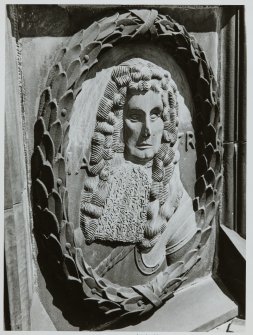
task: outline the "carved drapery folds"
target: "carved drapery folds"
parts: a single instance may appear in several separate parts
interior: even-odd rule
[[[204,53],[193,37],[189,35],[185,29],[168,16],[161,15],[155,10],[132,10],[121,15],[117,14],[93,23],[89,28],[80,31],[70,38],[67,46],[61,49],[55,64],[49,72],[45,90],[41,94],[37,120],[34,127],[34,152],[32,158],[32,183],[34,226],[40,253],[48,257],[48,265],[55,281],[70,295],[74,305],[83,308],[88,305],[95,309],[101,318],[101,328],[111,327],[114,323],[132,318],[138,320],[161,306],[167,300],[171,298],[191,270],[201,257],[203,248],[207,242],[216,220],[222,181],[221,170],[221,128],[215,78]],[[66,185],[66,149],[68,142],[69,122],[74,102],[91,67],[96,63],[103,52],[120,42],[131,41],[139,38],[156,39],[162,42],[184,70],[188,78],[194,99],[196,112],[193,116],[193,124],[195,133],[197,158],[196,169],[195,197],[193,203],[197,224],[193,245],[180,261],[169,265],[146,284],[129,287],[123,287],[101,277],[102,271],[95,271],[86,261],[82,249],[75,244],[73,223],[69,222],[68,209],[68,191]],[[117,257],[129,251],[120,251],[116,249]],[[90,320],[93,328],[97,329],[94,322]],[[80,309],[77,314],[82,314]]]

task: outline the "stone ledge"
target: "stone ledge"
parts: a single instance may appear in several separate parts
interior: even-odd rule
[[[180,291],[159,310],[148,319],[137,325],[123,328],[120,330],[127,331],[149,331],[153,332],[164,331],[168,332],[175,331],[180,332],[203,331],[208,331],[234,318],[238,313],[238,309],[236,304],[231,299],[226,296],[211,277],[205,277],[205,278],[196,283],[191,286]]]

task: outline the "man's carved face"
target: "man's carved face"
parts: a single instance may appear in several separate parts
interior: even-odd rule
[[[125,157],[126,159],[138,164],[144,164],[153,159],[154,155],[158,152],[161,142],[164,126],[161,116],[163,111],[163,105],[161,95],[150,90],[146,94],[133,95],[126,103],[124,114],[124,131],[125,153]]]

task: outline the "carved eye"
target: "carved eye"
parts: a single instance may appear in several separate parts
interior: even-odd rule
[[[151,121],[155,121],[157,119],[161,116],[161,112],[158,110],[154,110],[156,111],[152,111],[150,117]]]
[[[131,114],[130,112],[129,119],[134,122],[141,120],[140,119],[140,117],[138,113],[134,112],[132,112]]]

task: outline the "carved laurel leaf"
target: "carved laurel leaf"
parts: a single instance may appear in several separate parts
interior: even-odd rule
[[[205,99],[203,102],[203,105],[202,112],[206,113],[209,117],[210,119],[210,114],[212,109],[213,109],[214,106],[213,105],[209,99]]]
[[[43,153],[40,147],[38,146],[37,146],[34,151],[31,158],[31,174],[32,180],[34,180],[40,176],[40,172],[44,162],[45,162],[45,158]]]
[[[105,51],[103,50],[108,49],[109,49],[113,47],[114,46],[110,43],[104,43],[101,48],[101,50]],[[118,38],[117,36],[116,41]],[[112,41],[111,41],[112,43],[114,42]],[[98,61],[97,59],[96,61]]]
[[[197,162],[198,169],[197,172],[197,176],[199,177],[205,173],[207,171],[208,167],[208,163],[206,158],[205,155],[201,155]]]
[[[58,110],[57,103],[57,102],[54,98],[54,100],[50,102],[46,108],[45,113],[44,119],[47,131],[51,126],[53,122],[54,123],[56,121],[57,117],[57,108]]]
[[[183,272],[184,265],[183,261],[179,261],[174,264],[171,264],[175,266],[173,267],[168,267],[168,271],[167,271],[169,275],[168,278],[170,280],[174,278],[176,278],[180,277]]]
[[[76,265],[73,258],[69,255],[68,254],[64,254],[64,261],[65,265],[64,269],[66,273],[67,276],[70,276],[75,278],[79,278],[78,273],[76,266]]]
[[[91,65],[96,59],[101,49],[101,42],[97,41],[96,42],[92,42],[86,46],[84,48],[81,52],[80,54],[80,58],[81,62],[84,62],[86,66],[90,67]]]
[[[103,299],[102,299],[98,301],[98,304],[101,310],[103,310],[105,312],[109,311],[113,309],[117,309],[120,308],[120,305],[119,305],[115,302],[109,300]]]
[[[171,282],[173,283],[169,288],[165,288],[161,297],[161,300],[164,302],[174,297],[174,293],[182,283],[183,281],[184,280],[177,278],[179,279],[175,279]]]
[[[54,81],[53,82],[51,91],[52,97],[53,98],[54,98],[58,101],[62,95],[66,92],[68,86],[68,82],[67,77],[65,72],[63,72],[56,76],[56,77]]]
[[[199,245],[201,239],[202,229],[200,228],[198,228],[195,234],[194,238],[194,242],[192,246],[193,249],[199,249],[200,246]],[[202,226],[200,225],[199,225],[200,227]],[[204,220],[203,223],[204,225]]]
[[[206,205],[207,205],[213,201],[214,199],[214,195],[213,188],[210,184],[206,190]]]
[[[118,289],[118,295],[121,297],[125,298],[129,299],[127,298],[132,298],[136,296],[136,292],[135,291],[134,292],[132,288],[122,287],[121,287],[119,291]]]
[[[79,44],[76,45],[71,48],[68,48],[64,56],[61,61],[61,64],[64,71],[66,71],[69,65],[75,60],[79,58],[81,51],[81,45]]]
[[[213,153],[214,155],[214,148],[212,144],[210,143],[209,142],[206,146],[205,151],[205,155],[208,163],[209,165],[211,160]]]
[[[170,280],[166,283],[165,293],[169,293],[170,291],[170,293],[174,291],[175,284],[180,285],[182,283],[183,279],[181,278],[174,278]]]
[[[67,90],[69,91],[64,92],[59,101],[58,113],[58,117],[62,124],[70,120],[72,109],[74,101],[73,91],[71,90]]]
[[[52,233],[51,232],[49,236],[45,236],[44,234],[44,238],[46,242],[48,249],[47,251],[53,255],[61,262],[63,261],[63,255],[61,246],[57,237]]]
[[[122,315],[122,310],[121,306],[119,307],[114,309],[108,310],[104,313],[108,316],[113,317],[111,318],[115,319],[120,316]],[[113,321],[109,322],[110,325],[115,322]]]
[[[105,45],[109,43],[110,43],[110,44],[112,48],[114,46],[112,44],[116,42],[121,38],[122,34],[122,32],[120,31],[114,31],[113,33],[103,39],[102,43],[103,43],[102,47],[103,51],[105,49]]]
[[[58,221],[59,224],[62,220],[63,213],[62,212],[62,206],[61,199],[57,191],[53,189],[51,193],[49,194],[48,199],[48,208],[50,212],[55,213],[56,217]]]
[[[89,67],[87,65],[83,65],[85,66],[82,66],[81,73],[79,77],[76,81],[74,87],[74,91],[73,93],[75,99],[77,95],[80,92],[81,88],[81,86],[85,80],[86,77],[88,73]]]
[[[59,151],[59,149],[62,142],[62,138],[63,134],[62,128],[60,120],[56,120],[51,126],[49,132],[49,133],[54,144],[55,150],[55,154],[56,156]]]
[[[38,110],[38,119],[41,116],[43,116],[45,108],[50,101],[52,100],[51,89],[50,87],[47,87],[42,93],[40,97],[40,100]]]
[[[136,23],[133,19],[129,18],[124,18],[117,20],[117,26],[122,26],[120,25],[127,26],[136,25]]]
[[[98,22],[95,22],[87,28],[83,33],[83,35],[81,43],[82,49],[91,42],[92,42],[97,39],[97,37],[100,31],[100,26]]]
[[[46,86],[48,86],[52,87],[52,84],[54,80],[57,76],[58,75],[62,72],[62,68],[61,63],[58,63],[54,65],[51,69],[48,75],[48,80],[47,78]]]
[[[46,161],[43,165],[41,170],[41,174],[40,178],[42,182],[43,182],[47,189],[48,193],[52,193],[51,192],[54,186],[54,177],[52,168],[50,163]]]
[[[193,250],[188,251],[185,255],[183,259],[185,265],[190,259],[191,259],[193,255],[196,255],[198,251],[197,249],[193,249]]]
[[[84,262],[82,249],[78,248],[75,248],[75,261],[77,268],[79,272],[82,277],[87,277],[87,272],[85,272]],[[65,237],[65,234],[64,235]]]
[[[221,161],[221,156],[219,150],[215,150],[215,151],[210,162],[210,167],[215,171],[213,172],[218,173],[220,171]]]
[[[216,149],[216,131],[213,125],[211,124],[210,123],[207,127],[206,131],[207,133],[206,132],[206,137],[209,143],[210,142],[212,144],[214,149]]]
[[[61,153],[64,158],[65,156],[68,144],[69,135],[69,131],[70,127],[69,122],[65,122],[63,125],[63,142],[61,146]]]
[[[153,27],[153,34],[156,29],[153,25],[158,13],[157,11],[152,9],[152,10],[147,12],[150,12],[147,14],[143,12],[141,15],[142,17],[143,15],[143,20],[145,17],[144,23],[135,33],[133,36],[135,36],[137,34],[144,34]]]
[[[117,294],[117,290],[114,288],[110,287],[106,287],[104,291],[105,295],[107,298],[108,299],[114,302],[117,302],[118,303],[123,301],[124,299],[123,297],[119,297]]]
[[[199,208],[195,215],[196,215],[196,219],[198,223],[198,225],[201,229],[204,225],[205,223],[205,208],[203,207],[201,208]]]
[[[132,312],[139,311],[143,308],[140,306],[138,306],[139,301],[142,301],[142,296],[139,295],[132,298],[126,299],[123,301],[122,305],[126,311]]]
[[[167,282],[168,282],[170,275],[168,272],[169,271],[165,271],[156,276],[154,280],[149,283],[149,285],[154,293],[155,295],[160,296],[162,292],[164,287],[165,287]]]
[[[129,11],[135,15],[135,16],[139,18],[145,23],[148,19],[150,15],[150,10],[146,9],[141,9],[143,10],[131,10]]]
[[[209,225],[210,224],[212,220],[215,215],[215,201],[211,201],[211,202],[207,204],[206,209],[206,225]]]
[[[162,18],[164,19],[159,19],[157,23],[161,24],[162,25],[167,29],[165,30],[172,30],[173,32],[173,22],[172,24],[171,20],[167,19]]]
[[[66,188],[64,187],[62,187],[60,192],[61,192],[60,194],[62,199],[63,209],[63,219],[67,221],[68,221],[68,192]]]
[[[100,32],[97,38],[97,40],[101,40],[113,33],[116,27],[116,23],[114,22],[104,22],[100,23]]]
[[[191,255],[191,256],[187,262],[185,263],[184,267],[185,273],[188,273],[201,258],[201,255],[200,257],[197,251],[195,254]]]
[[[221,127],[220,122],[220,117],[219,108],[217,104],[217,101],[215,105],[214,103],[211,113],[210,118],[210,123],[215,127],[217,135],[218,136],[216,137],[221,139],[221,136],[219,132],[219,127]],[[212,93],[212,96],[214,96],[214,93]]]
[[[166,33],[167,31],[167,29],[165,25],[160,22],[162,21],[159,21],[157,22],[158,28],[161,28],[157,30],[162,33]],[[163,20],[166,21],[168,20]]]
[[[47,236],[54,236],[54,240],[57,240],[58,244],[57,245],[57,249],[59,243],[57,238],[59,230],[59,224],[55,214],[48,210],[48,208],[45,208],[45,209],[38,211],[38,217],[39,229],[41,233]]]
[[[113,15],[108,17],[102,18],[102,19],[98,21],[100,25],[109,23],[117,21],[117,20],[119,17],[119,13],[117,12]]]
[[[210,167],[205,174],[204,177],[207,185],[211,185],[214,186],[215,180],[216,177],[214,172],[212,168]]]
[[[207,186],[204,176],[200,176],[202,177],[198,178],[195,184],[195,194],[201,197],[205,191]]]
[[[81,73],[81,63],[79,59],[76,59],[70,64],[67,70],[68,85],[68,87],[69,89],[80,75]]]
[[[43,209],[46,208],[48,205],[48,192],[46,187],[43,182],[39,179],[37,178],[34,183],[33,186],[34,188],[34,192],[33,192],[36,202],[37,206],[41,206],[39,207]]]
[[[136,30],[142,26],[139,24],[132,24],[134,25],[130,25],[124,26],[124,27],[122,31],[122,36],[131,36],[131,34],[135,32],[136,31],[138,31]]]
[[[93,275],[95,273],[96,275],[94,277],[98,286],[102,289],[107,289],[105,288],[110,287],[114,288],[116,287],[110,286],[109,286],[110,284],[111,283],[104,278],[101,278],[97,275],[95,271],[93,271]]]
[[[69,292],[72,297],[76,297],[76,299],[84,299],[84,294],[82,290],[82,287],[81,280],[75,277],[69,275],[67,278],[68,288]]]
[[[84,30],[82,29],[79,31],[70,38],[69,41],[68,48],[71,49],[77,45],[81,44],[81,43],[83,39],[84,34]]]
[[[54,144],[48,132],[46,132],[43,134],[42,141],[43,149],[41,145],[40,146],[43,152],[46,157],[47,160],[52,164],[53,164],[53,162],[55,151]],[[44,152],[43,150],[44,148]]]
[[[207,98],[210,98],[210,93],[209,82],[206,78],[202,77],[200,77],[197,82],[198,90],[200,92],[201,96],[203,96]]]
[[[55,60],[55,62],[57,65],[60,61],[61,63],[61,61],[67,50],[64,46],[63,48],[61,48]]]
[[[67,244],[65,230],[66,222],[67,221],[63,220],[63,216],[62,219],[60,223],[59,232],[59,241],[61,245],[62,249],[62,251],[64,254],[68,252],[66,245]]]
[[[86,276],[86,277],[83,278],[82,283],[83,288],[86,296],[89,297],[101,297],[101,292],[103,291],[99,288],[98,288],[96,283],[94,279],[94,278]]]
[[[222,183],[223,177],[221,173],[216,177],[216,179],[215,188],[218,195],[220,192],[222,187]]]
[[[57,158],[57,159],[54,164],[53,168],[55,180],[55,189],[61,186],[61,185],[65,186],[66,184],[66,178],[65,161],[64,159],[60,154]]]
[[[72,223],[68,222],[66,222],[65,231],[66,239],[67,243],[68,243],[72,246],[74,246],[75,245],[74,240],[74,227]]]
[[[200,247],[203,247],[206,243],[210,236],[212,229],[212,227],[208,226],[210,227],[208,227],[202,231],[201,239],[200,243]]]
[[[44,134],[46,130],[45,124],[43,118],[41,117],[40,116],[36,122],[35,121],[34,130],[34,147],[37,147],[41,142]]]

